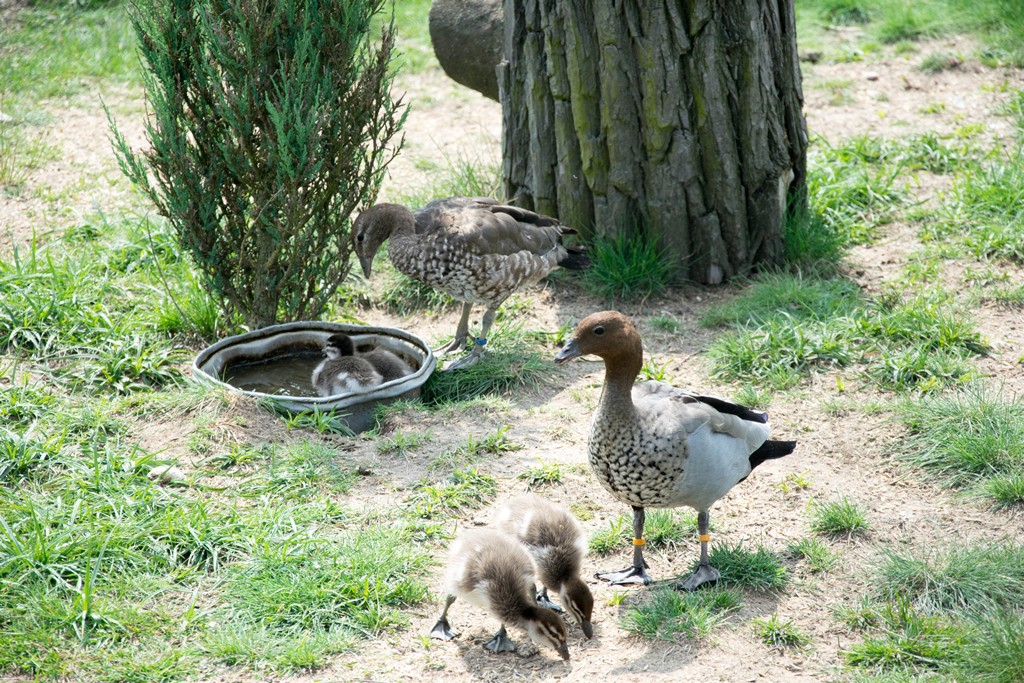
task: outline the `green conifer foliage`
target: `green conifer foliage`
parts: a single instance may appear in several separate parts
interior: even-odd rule
[[[349,272],[351,214],[374,201],[386,167],[398,152],[406,107],[389,93],[393,77],[394,23],[380,15],[385,0],[138,0],[129,9],[144,63],[149,115],[146,127],[150,148],[142,153],[133,152],[109,115],[120,166],[131,181],[154,201],[159,212],[169,220],[226,314],[253,329],[277,322],[316,318],[322,314]]]

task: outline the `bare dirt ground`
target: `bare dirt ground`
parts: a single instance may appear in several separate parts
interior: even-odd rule
[[[713,508],[714,541],[764,546],[781,554],[789,543],[808,535],[806,510],[810,499],[831,500],[841,495],[868,505],[871,530],[865,537],[830,542],[843,559],[835,570],[818,576],[791,560],[792,586],[780,593],[746,592],[742,608],[703,640],[645,641],[629,635],[619,624],[621,613],[651,589],[631,589],[622,605],[611,606],[610,598],[622,590],[589,580],[596,597],[595,638],[587,642],[574,624],[570,628],[571,666],[532,645],[523,633],[511,630],[519,652],[495,657],[480,648],[498,626],[477,608],[456,602],[449,616],[462,635],[450,643],[421,641],[437,616],[438,603],[427,603],[410,613],[411,628],[365,644],[357,653],[336,656],[328,668],[287,681],[622,681],[819,681],[843,679],[841,651],[859,639],[830,615],[829,605],[854,604],[871,589],[867,574],[882,548],[925,550],[1006,537],[1024,541],[1024,522],[923,482],[919,474],[891,464],[886,454],[902,432],[889,415],[826,410],[826,404],[846,401],[833,375],[823,373],[793,393],[777,396],[769,409],[777,437],[800,441],[794,455],[765,464]],[[600,363],[580,362],[552,368],[550,382],[536,391],[513,396],[511,409],[455,417],[411,411],[398,417],[390,429],[433,433],[431,443],[403,457],[379,455],[371,438],[337,439],[353,463],[371,468],[346,504],[402,505],[412,484],[427,476],[429,457],[508,425],[510,438],[524,447],[479,465],[501,482],[498,498],[466,519],[466,524],[488,523],[496,504],[526,489],[518,475],[541,461],[562,464],[567,473],[562,482],[537,491],[558,502],[584,504],[594,515],[582,523],[588,535],[629,511],[597,485],[585,461],[586,432],[604,372]],[[1021,73],[986,68],[968,58],[957,68],[928,76],[915,67],[930,49],[971,50],[967,40],[953,39],[923,46],[918,54],[850,64],[803,64],[806,111],[811,132],[833,141],[852,134],[902,135],[929,130],[948,133],[966,122],[979,122],[993,138],[1010,139],[1010,121],[996,114],[1004,82],[1020,87]],[[42,220],[68,226],[98,208],[110,214],[132,201],[113,160],[102,109],[90,103],[41,103],[52,119],[44,134],[60,151],[58,158],[33,173],[20,197],[0,196],[0,254],[47,233]],[[393,197],[400,187],[425,183],[423,169],[452,158],[496,162],[500,157],[500,106],[451,82],[437,69],[400,80],[411,104],[404,152],[393,164],[381,196]],[[737,388],[711,385],[703,352],[716,333],[696,324],[708,305],[729,298],[735,290],[686,287],[660,299],[621,305],[624,312],[639,319],[646,349],[677,385],[727,395]],[[978,324],[994,345],[994,353],[979,363],[982,371],[1014,393],[1024,390],[1024,323],[1020,309],[979,308]],[[870,290],[894,277],[915,247],[914,231],[896,222],[877,244],[856,249],[849,258],[849,275]],[[551,330],[605,306],[571,289],[547,286],[527,292],[526,328]],[[238,400],[226,409],[220,425],[225,439],[248,441],[290,439],[277,419]],[[812,637],[804,650],[770,650],[755,637],[750,620],[776,613]],[[399,325],[432,342],[454,330],[457,315],[395,317],[373,310],[360,313],[368,323]],[[187,418],[179,422],[145,426],[144,448],[187,459]],[[684,574],[699,550],[696,541],[649,554],[652,575],[661,580]],[[134,144],[143,144],[139,93],[120,93],[118,121]],[[585,559],[585,574],[626,565],[628,547],[617,554]],[[683,328],[675,335],[654,330],[643,321],[648,315],[672,314]],[[805,473],[810,488],[785,493],[777,486],[788,473]],[[835,105],[824,82],[850,80],[849,100]],[[211,673],[209,681],[238,681],[264,677],[249,671]],[[946,106],[935,114],[922,112],[936,102]],[[871,395],[858,389],[852,399],[864,400]],[[432,584],[440,592],[440,568]]]

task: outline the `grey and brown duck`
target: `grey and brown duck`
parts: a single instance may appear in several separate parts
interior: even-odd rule
[[[555,358],[559,364],[588,353],[601,357],[605,364],[605,380],[600,402],[592,418],[588,441],[589,461],[600,483],[617,499],[633,507],[634,551],[632,566],[624,570],[597,574],[614,584],[651,583],[643,556],[644,508],[690,507],[697,510],[701,549],[699,566],[679,587],[689,590],[721,578],[718,570],[708,564],[709,509],[762,462],[792,453],[797,442],[771,440],[767,414],[714,397],[693,395],[661,382],[651,381],[633,384],[644,362],[641,337],[631,320],[615,310],[592,314],[579,323],[572,337]]]
[[[589,588],[580,576],[581,565],[588,548],[587,540],[575,518],[565,509],[538,495],[528,494],[509,499],[496,513],[495,522],[499,529],[517,538],[533,560],[538,578],[543,587],[536,601],[543,606],[558,608],[548,597],[548,589],[558,594],[560,605],[578,622],[588,640],[593,636],[592,620],[594,599]]]
[[[568,660],[567,630],[562,618],[552,611],[537,605],[534,598],[534,566],[526,552],[514,538],[498,530],[484,528],[468,530],[453,542],[450,548],[445,579],[446,598],[443,610],[430,633],[431,637],[448,640],[456,636],[447,619],[448,610],[458,597],[485,610],[501,622],[498,633],[483,646],[493,652],[514,651],[515,647],[507,636],[506,624],[522,627],[537,645],[550,647],[557,651],[563,660]]]
[[[399,271],[449,295],[464,304],[453,341],[437,351],[449,352],[464,348],[469,336],[469,317],[473,303],[486,305],[479,336],[475,337],[473,351],[446,369],[470,366],[483,355],[487,337],[499,306],[516,290],[540,280],[558,267],[579,270],[589,267],[589,259],[582,249],[563,244],[563,236],[575,231],[553,218],[485,198],[452,197],[433,201],[414,212],[401,205],[384,203],[371,207],[358,216],[351,231],[354,249],[366,277],[370,278],[373,258],[384,242],[388,240],[388,257]]]
[[[328,340],[322,349],[323,359],[314,369],[311,376],[311,383],[319,395],[324,397],[363,391],[382,383],[383,377],[368,360],[350,355],[343,355],[337,345],[333,344]]]
[[[358,351],[351,337],[344,333],[337,333],[332,335],[327,339],[326,346],[336,349],[338,354],[342,357],[355,357],[367,360],[380,375],[384,383],[409,375],[413,372],[412,367],[396,354],[387,349],[378,346],[366,351]]]

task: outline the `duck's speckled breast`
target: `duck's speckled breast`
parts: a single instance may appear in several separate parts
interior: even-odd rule
[[[687,454],[685,439],[680,439],[675,435],[658,435],[633,425],[622,424],[614,420],[600,419],[600,411],[592,421],[589,442],[589,461],[600,483],[618,500],[634,506],[672,507],[678,496],[678,490],[684,477]]]

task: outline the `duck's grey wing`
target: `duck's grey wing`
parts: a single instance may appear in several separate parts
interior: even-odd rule
[[[747,454],[752,453],[770,437],[770,427],[763,421],[747,419],[736,414],[736,410],[721,411],[711,402],[707,402],[694,395],[662,382],[650,381],[633,385],[633,401],[651,423],[651,428],[663,432],[675,430],[689,439],[700,432],[704,431],[729,437],[743,442]],[[715,403],[737,406],[723,399],[716,399]]]

